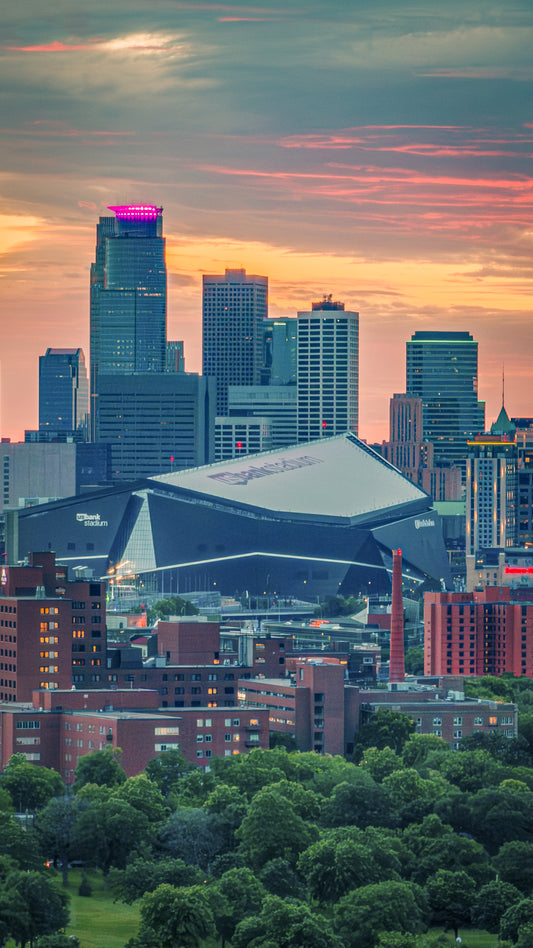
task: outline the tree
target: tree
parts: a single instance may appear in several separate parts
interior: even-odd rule
[[[512,885],[526,895],[530,895],[533,890],[533,843],[518,840],[514,840],[503,844],[493,860],[493,866],[503,881]]]
[[[391,818],[391,800],[389,795],[382,785],[375,782],[370,775],[360,768],[356,768],[357,779],[350,783],[344,782],[335,787],[330,798],[324,801],[322,809],[321,822],[326,826],[333,827],[353,824],[359,826],[388,824]]]
[[[236,835],[240,840],[240,851],[249,866],[257,870],[263,868],[272,858],[281,857],[294,866],[300,853],[315,841],[319,834],[316,826],[309,824],[296,812],[296,807],[278,790],[268,786],[256,793],[240,826],[236,831]]]
[[[36,811],[42,808],[54,797],[64,794],[64,784],[59,774],[54,770],[29,763],[23,754],[16,754],[11,757],[7,766],[0,776],[0,787],[7,790],[18,812],[26,810]]]
[[[440,868],[452,871],[464,870],[480,884],[487,883],[492,875],[487,854],[483,846],[474,839],[456,834],[450,826],[442,823],[438,816],[432,814],[425,818],[421,825],[411,824],[403,832],[403,847],[400,854],[403,864],[402,875],[421,885]]]
[[[470,924],[471,910],[474,901],[476,886],[474,879],[462,870],[453,872],[448,870],[440,869],[427,880],[426,889],[434,921],[441,924],[445,929],[451,927],[457,940],[459,927]]]
[[[492,933],[499,933],[501,918],[510,907],[522,900],[522,893],[514,886],[508,883],[496,880],[492,880],[481,888],[477,893],[472,906],[471,915],[472,922],[475,927],[486,930]]]
[[[411,675],[423,675],[424,671],[424,649],[420,646],[414,646],[407,649],[405,653],[405,671]]]
[[[148,779],[158,787],[164,797],[168,797],[170,793],[178,788],[179,783],[186,774],[196,769],[195,765],[187,761],[179,749],[172,749],[161,753],[147,764],[144,772]]]
[[[33,948],[82,948],[79,939],[75,936],[66,934],[62,932],[58,932],[50,935],[45,935],[37,939],[34,943]]]
[[[215,926],[205,887],[195,886],[178,888],[165,884],[159,886],[154,892],[146,894],[141,901],[141,922],[138,938],[133,941],[140,946],[156,944],[159,948],[198,948],[206,939],[215,936]]]
[[[51,934],[67,925],[69,917],[68,905],[69,897],[67,893],[41,872],[32,871],[28,872],[15,871],[7,877],[5,888],[5,893],[21,900],[25,905],[24,919],[21,923],[17,938],[23,946],[28,941],[32,944],[38,936]]]
[[[305,897],[304,886],[299,875],[292,867],[288,861],[280,857],[276,857],[268,862],[259,874],[259,878],[265,889],[271,894],[279,896],[283,898],[291,897],[292,898],[301,899]]]
[[[145,893],[155,891],[161,884],[166,884],[176,887],[188,887],[203,882],[205,874],[197,868],[187,864],[181,859],[161,858],[156,861],[148,860],[138,857],[123,870],[112,869],[110,873],[110,884],[115,892],[117,897],[126,903],[131,904],[141,898]]]
[[[404,767],[413,767],[419,770],[426,763],[429,755],[435,753],[434,759],[437,765],[436,769],[440,769],[440,757],[436,756],[441,754],[446,755],[452,753],[450,746],[445,740],[434,735],[424,735],[413,733],[403,747],[402,758]]]
[[[171,854],[173,858],[180,858],[189,864],[201,867],[205,872],[214,858],[223,848],[225,837],[222,816],[202,808],[193,808],[189,809],[181,808],[172,814],[165,823],[161,826],[158,839],[160,848],[167,854]]]
[[[533,792],[514,792],[503,789],[484,789],[475,794],[468,803],[471,813],[473,835],[483,843],[490,853],[495,853],[503,843],[513,840],[520,840],[533,843]]]
[[[120,786],[126,779],[126,775],[119,762],[120,749],[107,749],[94,752],[79,759],[75,772],[75,783],[74,788],[76,792],[85,785],[90,784],[112,788]]]
[[[61,867],[64,887],[68,884],[68,866],[72,851],[73,830],[77,815],[77,809],[71,800],[53,799],[48,804],[39,814],[36,823],[36,828],[41,844],[42,849],[46,856],[53,859],[54,864],[58,863]]]
[[[128,861],[134,857],[139,847],[151,839],[150,827],[147,816],[124,801],[111,797],[106,801],[97,799],[93,801],[84,809],[80,810],[73,829],[72,848],[79,858],[88,864],[102,869],[105,878],[111,867],[124,868]]]
[[[518,940],[520,930],[527,925],[533,925],[533,899],[525,899],[509,907],[501,919],[499,934],[500,939],[508,939],[514,943]]]
[[[361,726],[355,735],[353,759],[357,764],[361,760],[365,749],[371,747],[381,749],[389,747],[400,755],[406,742],[415,730],[415,724],[409,716],[400,712],[379,708],[369,721]]]
[[[307,948],[341,948],[338,941],[326,920],[319,915],[312,913],[307,905],[292,899],[284,900],[276,896],[266,896],[260,914],[245,919],[237,926],[232,942],[232,948]]]
[[[115,797],[124,801],[145,815],[150,822],[161,822],[167,817],[169,812],[160,789],[143,774],[126,779],[114,793]]]
[[[8,813],[0,813],[0,856],[10,857],[20,869],[36,869],[43,865],[37,837],[33,827],[29,826],[25,829]]]
[[[357,841],[349,838],[339,839],[333,836],[317,841],[299,857],[298,868],[306,881],[312,897],[322,902],[335,902],[343,895],[361,886],[399,878],[400,861],[390,848],[375,846],[369,841]]]
[[[232,939],[237,925],[245,918],[258,913],[267,894],[263,886],[248,868],[235,868],[223,874],[217,882],[210,887],[207,891],[214,917],[216,928],[224,946],[226,939]]]
[[[394,772],[403,768],[402,759],[389,746],[379,750],[375,747],[370,747],[365,750],[358,766],[371,776],[377,783],[382,783],[384,779]]]
[[[153,605],[147,612],[147,623],[150,627],[159,619],[167,620],[171,616],[187,616],[198,615],[199,610],[193,603],[178,596],[173,596],[156,601]]]
[[[334,928],[339,935],[345,948],[374,948],[380,932],[387,931],[397,931],[415,933],[423,928],[423,919],[427,909],[422,890],[408,883],[392,881],[362,887],[342,897],[337,904],[334,911]]]

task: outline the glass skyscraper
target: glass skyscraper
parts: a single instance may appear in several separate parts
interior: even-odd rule
[[[485,418],[485,403],[478,400],[478,345],[469,332],[417,331],[406,344],[406,391],[408,395],[421,398],[423,417],[423,441],[434,444],[434,464],[456,463],[464,471],[467,452],[467,441],[472,439],[474,435],[484,430]]]
[[[91,321],[90,332],[91,362],[91,397],[98,396],[98,376],[122,374],[164,372],[166,367],[166,310],[167,282],[165,256],[165,239],[162,235],[162,208],[151,205],[110,206],[116,217],[101,217],[97,228],[97,239],[95,260],[91,267]]]
[[[48,348],[45,355],[39,357],[39,430],[53,432],[73,432],[82,430],[86,437],[88,418],[89,404],[88,381],[84,354],[82,348]]]

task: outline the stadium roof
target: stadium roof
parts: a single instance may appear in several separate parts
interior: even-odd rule
[[[312,514],[316,516],[353,519],[423,501],[426,505],[429,496],[350,432],[282,449],[170,474],[155,476],[150,481],[213,498],[287,514]]]

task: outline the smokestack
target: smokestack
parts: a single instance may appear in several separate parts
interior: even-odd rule
[[[405,678],[404,643],[404,630],[402,584],[402,557],[401,550],[392,551],[393,560],[392,583],[391,627],[390,644],[389,682],[404,682]]]

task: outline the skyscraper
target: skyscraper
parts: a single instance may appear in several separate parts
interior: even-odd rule
[[[268,280],[266,276],[247,275],[244,269],[226,270],[224,275],[203,275],[203,376],[216,376],[216,415],[228,415],[228,385],[259,385],[263,354],[263,320],[267,317],[268,295]]]
[[[39,357],[39,429],[57,432],[73,432],[81,430],[87,432],[89,405],[88,381],[84,354],[82,348],[48,348],[45,355]]]
[[[345,311],[344,303],[334,302],[330,296],[321,301],[313,303],[310,312],[297,312],[297,425],[298,441],[302,442],[351,431],[357,434],[358,428],[358,341],[359,313]]]
[[[98,377],[104,375],[164,372],[166,363],[166,283],[165,240],[162,234],[162,208],[152,205],[138,205],[110,206],[116,217],[102,217],[97,227],[97,239],[95,261],[91,267],[91,398],[98,395]]]
[[[464,474],[467,449],[467,441],[484,429],[484,402],[478,401],[478,344],[468,332],[417,331],[406,345],[406,394],[422,398],[423,420],[423,440],[434,444],[434,464],[454,462],[461,466]]]

